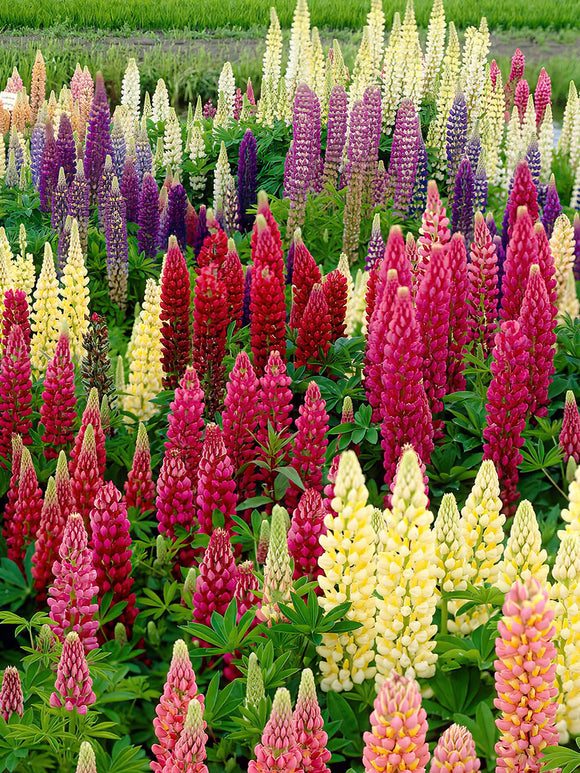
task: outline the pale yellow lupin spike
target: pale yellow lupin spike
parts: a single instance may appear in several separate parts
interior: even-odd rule
[[[562,299],[560,303],[558,317],[561,322],[566,315],[569,315],[572,320],[580,316],[580,304],[577,294],[576,283],[573,271],[570,271],[568,275],[566,287]]]
[[[129,58],[122,82],[122,97],[121,102],[127,109],[130,116],[133,121],[138,121],[140,117],[140,75],[138,66],[135,58]]]
[[[382,85],[381,91],[382,95],[382,122],[384,130],[389,133],[394,124],[398,106],[401,100],[403,73],[403,61],[402,46],[401,25],[399,13],[395,13],[387,47],[386,47],[381,75]]]
[[[228,158],[225,142],[221,141],[220,150],[214,174],[213,208],[216,213],[223,208],[223,203],[228,181],[231,175],[231,169]]]
[[[296,86],[303,81],[311,88],[313,84],[313,70],[312,47],[310,25],[310,14],[306,0],[298,0],[295,9],[291,30],[287,68],[284,79],[285,89],[285,95],[284,104],[280,106],[283,112],[282,116],[287,123],[291,123]]]
[[[117,358],[115,370],[115,387],[118,395],[124,394],[125,390],[125,379],[124,362],[123,358],[120,354]]]
[[[575,258],[575,246],[574,229],[568,217],[563,213],[556,220],[550,240],[550,246],[554,262],[557,285],[557,302],[559,307],[563,300],[568,280],[568,276],[572,271]]]
[[[485,81],[485,71],[489,46],[489,33],[487,29],[487,25],[482,23],[480,30],[470,26],[465,32],[465,37],[460,78],[461,88],[465,95],[468,111],[468,131],[472,131],[482,114],[482,99]]]
[[[373,68],[375,78],[379,77],[383,56],[385,29],[385,16],[383,11],[382,0],[371,0],[371,9],[367,17],[367,27],[369,31],[369,53]]]
[[[366,89],[374,84],[375,78],[375,72],[374,65],[371,54],[371,46],[368,26],[363,29],[362,38],[353,69],[352,79],[349,91],[349,98],[348,102],[350,110],[356,101],[362,98]]]
[[[369,273],[361,269],[357,271],[350,305],[347,301],[347,312],[345,320],[346,330],[347,336],[359,335],[366,335],[366,322],[365,317],[367,284],[368,286]]]
[[[469,575],[469,570],[466,559],[469,553],[461,530],[460,515],[455,498],[453,494],[444,494],[434,526],[435,538],[435,549],[442,575],[439,582],[439,586],[442,591],[449,592],[456,590],[464,590],[467,585],[467,579]]]
[[[326,533],[319,538],[324,551],[318,561],[323,572],[318,579],[322,594],[319,598],[319,605],[327,612],[347,600],[352,602],[345,618],[361,623],[360,628],[345,634],[325,633],[321,645],[317,648],[322,676],[321,687],[324,691],[350,690],[356,685],[375,676],[374,660],[375,618],[376,600],[375,537],[371,523],[373,508],[368,502],[368,493],[358,459],[351,449],[341,455],[335,482],[331,513],[325,516]]]
[[[163,141],[164,152],[163,161],[164,166],[170,168],[175,175],[181,171],[183,150],[181,136],[181,127],[177,118],[174,108],[169,108],[164,130]]]
[[[406,8],[401,31],[401,54],[404,63],[403,74],[403,85],[402,96],[413,101],[418,110],[420,106],[423,96],[424,73],[423,58],[415,16],[413,0],[407,0]]]
[[[235,79],[230,61],[225,63],[218,79],[218,101],[216,114],[213,120],[213,124],[214,128],[222,128],[226,127],[233,121],[235,98]]]
[[[429,509],[423,475],[417,455],[411,447],[402,453],[395,479],[390,508],[385,511],[385,532],[381,539],[384,547],[377,560],[377,634],[376,643],[377,687],[393,670],[410,678],[428,678],[434,674],[437,657],[434,651],[437,626],[432,623],[438,597],[436,585],[440,574],[435,548],[435,534],[431,527],[433,516]]]
[[[152,119],[154,123],[167,120],[169,109],[169,97],[166,85],[163,79],[159,79],[156,86],[152,101]]]
[[[16,257],[13,264],[13,280],[15,288],[23,290],[26,295],[27,301],[30,307],[32,299],[32,292],[36,278],[33,255],[26,252],[27,243],[26,228],[21,222],[19,232],[19,242],[20,252]]]
[[[53,357],[58,339],[62,317],[58,301],[58,283],[52,250],[50,243],[46,242],[41,270],[33,296],[33,300],[31,316],[31,367],[33,378],[38,379],[44,374],[48,360]]]
[[[499,566],[498,577],[496,584],[499,589],[506,592],[510,589],[516,581],[524,581],[530,577],[534,577],[544,584],[547,578],[548,568],[546,563],[547,553],[542,547],[542,539],[533,507],[528,500],[523,500],[519,505],[515,514],[502,560]]]
[[[446,32],[446,24],[443,0],[434,0],[431,12],[428,26],[425,59],[425,67],[424,88],[426,95],[434,95],[442,64],[444,55]]]
[[[497,72],[495,89],[493,87],[488,68],[486,68],[485,83],[483,94],[484,108],[481,123],[482,157],[485,163],[487,178],[496,185],[501,182],[502,169],[499,160],[499,152],[502,144],[505,127],[505,100],[501,73]]]
[[[260,99],[258,103],[257,120],[267,126],[272,126],[276,117],[277,109],[277,99],[281,74],[282,40],[282,35],[278,18],[275,8],[270,7],[270,24],[266,39],[266,45],[262,65],[262,83]]]
[[[70,243],[67,260],[63,269],[60,288],[60,307],[63,317],[67,320],[70,332],[70,350],[72,359],[80,362],[84,353],[83,338],[88,329],[89,321],[89,303],[90,299],[88,286],[89,280],[85,264],[79,234],[78,223],[76,218],[72,220]]]
[[[321,118],[325,120],[328,110],[328,99],[326,71],[326,60],[320,38],[318,28],[312,27],[312,49],[313,71],[313,88],[319,100],[321,111]]]
[[[562,128],[558,145],[558,152],[564,155],[569,154],[577,114],[580,108],[580,102],[574,81],[570,81],[568,95],[562,123]]]
[[[577,467],[575,474],[574,480],[570,483],[568,491],[568,507],[563,509],[561,513],[562,518],[566,523],[565,529],[558,531],[558,535],[562,540],[565,534],[576,534],[580,535],[580,467]]]

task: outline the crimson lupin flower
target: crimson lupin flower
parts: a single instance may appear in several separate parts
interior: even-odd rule
[[[310,360],[319,360],[320,352],[324,358],[330,349],[332,330],[332,321],[322,285],[317,284],[312,288],[307,305],[301,317],[298,329],[295,357],[296,367],[306,366],[307,370],[317,373],[320,369],[320,365]]]
[[[311,380],[308,385],[303,405],[299,407],[299,415],[296,421],[297,432],[294,441],[290,466],[296,470],[305,488],[311,488],[322,492],[322,473],[324,465],[327,445],[328,417],[325,400],[321,397],[319,385]],[[295,506],[299,493],[298,487],[292,483],[286,494],[286,501],[290,507]]]
[[[162,353],[161,360],[164,372],[163,385],[164,389],[175,389],[186,368],[189,359],[191,347],[190,335],[190,280],[188,268],[175,236],[170,236],[161,278],[161,339]]]
[[[44,454],[47,459],[56,458],[61,450],[68,447],[74,439],[73,426],[77,418],[74,378],[74,366],[71,359],[68,330],[62,329],[53,357],[49,362],[47,366],[40,410],[40,418],[45,430],[41,438],[44,445]]]
[[[224,529],[231,534],[233,523],[232,519],[235,514],[237,500],[235,483],[233,479],[233,467],[226,450],[220,428],[214,424],[207,424],[202,453],[199,463],[197,487],[197,517],[200,530],[210,535],[213,530],[213,518],[215,511],[221,512],[224,522]]]
[[[13,666],[8,666],[4,671],[2,681],[2,686],[0,692],[0,714],[7,723],[12,715],[15,714],[22,718],[24,711],[24,698],[19,673],[17,668]]]
[[[204,408],[204,396],[195,369],[190,366],[186,370],[175,393],[174,399],[170,405],[168,420],[167,440],[165,444],[166,451],[173,449],[179,453],[192,486],[192,490],[195,491],[199,461],[202,453],[202,436],[204,424],[203,418]]]
[[[127,507],[137,508],[142,514],[154,508],[155,499],[155,486],[152,479],[150,447],[146,429],[143,423],[139,422],[136,444],[131,470],[129,472],[127,480],[124,485],[124,494]]]
[[[32,390],[30,356],[22,327],[18,325],[13,325],[10,332],[0,364],[0,456],[8,457],[11,447],[11,438],[13,433],[21,436],[24,444],[29,445],[32,441],[29,433],[32,426],[31,414]]]
[[[318,564],[318,558],[324,552],[319,540],[320,535],[326,533],[326,527],[324,523],[325,512],[320,491],[312,488],[306,488],[298,504],[293,513],[291,525],[288,534],[288,550],[294,561],[294,579],[304,576],[308,577],[310,581],[314,581],[322,571]]]

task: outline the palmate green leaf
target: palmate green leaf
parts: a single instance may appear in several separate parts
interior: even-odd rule
[[[550,746],[543,749],[544,761],[544,770],[560,768],[562,773],[574,773],[580,766],[580,752],[565,747],[557,746]]]

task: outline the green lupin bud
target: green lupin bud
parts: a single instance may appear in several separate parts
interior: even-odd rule
[[[160,645],[160,635],[156,625],[154,621],[150,620],[147,625],[147,635],[150,642],[152,646],[156,647]]]
[[[246,707],[250,706],[258,708],[261,700],[265,698],[265,692],[262,672],[255,652],[251,652],[249,658],[247,676],[245,703]]]
[[[117,642],[122,646],[128,643],[127,633],[125,625],[121,622],[117,622],[114,629],[114,637]]]

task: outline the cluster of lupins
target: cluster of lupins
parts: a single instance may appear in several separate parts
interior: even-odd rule
[[[488,64],[489,37],[486,23],[466,31],[463,50],[439,0],[435,0],[424,53],[410,2],[402,24],[396,13],[387,44],[381,3],[374,0],[352,74],[346,69],[337,41],[325,55],[304,0],[298,0],[286,72],[282,75],[282,36],[274,9],[267,38],[261,95],[237,88],[229,63],[220,74],[217,106],[196,104],[182,128],[162,81],[142,102],[138,66],[131,60],[124,78],[122,100],[112,116],[102,78],[78,67],[69,84],[46,100],[44,60],[38,54],[28,94],[16,70],[5,89],[18,95],[12,112],[1,107],[0,173],[7,188],[34,189],[53,230],[38,275],[22,224],[16,250],[0,228],[0,453],[11,473],[3,524],[8,557],[23,573],[29,548],[37,601],[48,606],[51,623],[40,633],[45,646],[61,648],[50,706],[84,715],[97,701],[86,655],[110,639],[131,640],[138,612],[132,569],[131,512],[157,517],[157,561],[170,555],[196,622],[207,624],[236,600],[239,618],[249,611],[270,627],[283,620],[295,579],[316,581],[319,604],[326,613],[349,601],[346,619],[358,625],[347,633],[326,632],[318,648],[318,672],[304,671],[294,710],[288,690],[279,690],[249,771],[326,771],[330,754],[314,686],[339,693],[373,679],[378,693],[362,760],[367,770],[424,770],[428,762],[427,724],[418,683],[436,672],[436,609],[446,629],[464,637],[488,620],[485,608],[464,611],[444,594],[489,584],[507,594],[495,652],[500,768],[539,771],[543,748],[580,731],[578,664],[580,584],[580,419],[573,393],[568,393],[559,444],[571,481],[559,551],[551,575],[533,507],[517,493],[525,422],[548,414],[558,322],[580,315],[574,275],[580,274],[580,218],[565,215],[552,173],[554,151],[549,78],[544,69],[532,94],[517,51],[505,86],[495,61]],[[331,415],[316,379],[340,338],[364,340],[363,388],[382,439],[385,510],[372,506],[355,449],[327,460]],[[466,354],[491,358],[481,467],[460,513],[454,494],[445,494],[436,518],[429,509],[427,468],[445,429],[444,396],[466,389]],[[178,641],[154,722],[153,771],[206,771],[204,706],[184,641]],[[130,249],[136,230],[138,251],[152,262],[162,253],[158,279],[148,278],[125,355],[112,364],[106,319],[94,312],[89,290],[88,246],[97,225],[103,233],[109,297],[122,316],[131,293]],[[344,200],[343,251],[325,275],[305,242],[309,202],[337,189]],[[258,137],[280,120],[293,128],[282,182],[289,215],[284,226],[274,218],[272,201],[258,189]],[[580,208],[580,101],[572,83],[556,155],[572,169],[571,207]],[[440,737],[430,769],[479,770],[470,732],[454,724]],[[237,507],[258,495],[266,502],[255,559],[241,555]],[[105,479],[108,440],[116,430],[135,440],[133,463],[121,487]],[[152,470],[147,422],[157,416],[161,392],[172,391],[160,470]],[[17,669],[5,670],[0,705],[4,718],[23,713],[24,699]],[[265,696],[260,665],[254,656],[248,667],[246,704],[258,707]],[[241,126],[236,175],[219,129]],[[123,610],[114,621],[99,627],[96,610],[107,593]],[[380,215],[388,210],[419,227],[418,239],[397,224],[383,234]],[[52,473],[42,491],[30,448],[39,447]],[[364,268],[353,267],[361,253],[361,223],[373,217]],[[94,750],[83,743],[78,773],[96,773]],[[486,212],[489,193],[501,187],[507,199],[504,212]],[[249,351],[238,351],[230,338],[247,327]],[[423,137],[421,106],[434,104],[434,116]],[[291,373],[303,367],[307,390],[294,391]],[[234,653],[228,654],[224,677],[239,677]],[[353,423],[352,399],[344,398],[342,424]],[[250,263],[242,265],[240,243],[249,241]],[[380,142],[392,134],[388,163]],[[280,471],[289,471],[286,491],[279,489]]]

